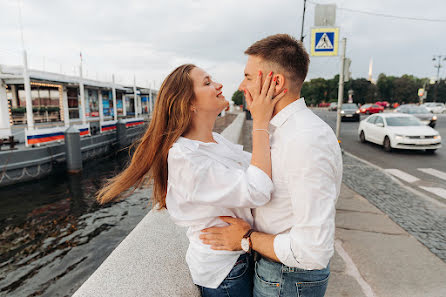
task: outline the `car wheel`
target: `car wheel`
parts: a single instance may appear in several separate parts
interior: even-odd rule
[[[363,129],[360,133],[360,141],[363,143],[367,142],[366,141],[365,135]]]
[[[383,144],[383,147],[386,152],[391,152],[392,150],[392,149],[389,137],[387,136],[385,136]]]
[[[434,154],[436,151],[436,149],[426,149],[426,153],[430,154]]]

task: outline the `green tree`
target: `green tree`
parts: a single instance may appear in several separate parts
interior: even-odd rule
[[[243,105],[243,100],[244,96],[242,92],[240,90],[236,90],[238,91],[235,91],[232,97],[232,101],[233,101],[235,105]]]
[[[431,85],[429,85],[429,80],[427,86],[426,84],[427,93],[427,97],[426,102],[435,102],[433,101],[446,103],[446,80],[444,79],[441,80],[435,84]],[[435,93],[437,93],[436,99],[435,97]]]
[[[415,103],[419,101],[418,93],[418,89],[422,87],[414,76],[410,75],[403,75],[403,76],[395,79],[393,85],[394,101],[400,102],[411,103]]]
[[[344,84],[344,101],[348,101],[348,90],[354,90],[353,98],[353,102],[362,104],[367,103],[375,102],[376,100],[377,90],[376,86],[366,79],[364,78],[357,79],[352,79]]]
[[[394,80],[397,79],[393,76],[386,76],[385,74],[381,73],[378,77],[377,85],[378,91],[379,100],[382,100],[391,102],[395,101],[394,98]]]

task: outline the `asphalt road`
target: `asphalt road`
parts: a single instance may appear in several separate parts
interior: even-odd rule
[[[358,130],[359,122],[342,122],[340,139],[344,150],[385,170],[399,179],[402,183],[425,196],[432,198],[446,206],[446,114],[437,115],[438,119],[435,129],[441,133],[443,146],[437,150],[435,154],[428,154],[423,151],[401,150],[395,150],[389,153],[385,152],[380,145],[369,143],[362,143],[359,141]],[[336,112],[331,112],[321,109],[313,109],[314,112],[326,122],[335,130],[336,124]],[[368,116],[361,116],[361,120],[367,117]]]

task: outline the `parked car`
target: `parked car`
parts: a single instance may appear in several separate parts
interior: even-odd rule
[[[434,113],[438,114],[442,113],[446,113],[446,107],[444,103],[438,102],[427,102],[421,105],[422,106],[423,106],[431,112]]]
[[[426,125],[428,125],[433,128],[435,127],[437,119],[437,116],[434,115],[428,110],[425,107],[412,104],[407,104],[399,106],[396,110],[395,108],[395,112],[401,113],[410,114],[416,117],[423,123]]]
[[[383,107],[386,108],[390,107],[390,103],[386,101],[379,101],[375,102],[375,104]]]
[[[329,107],[329,111],[336,111],[337,109],[337,103],[335,102],[331,102],[333,103],[330,103]]]
[[[360,113],[365,114],[371,114],[380,113],[384,111],[384,107],[374,104],[365,104],[360,107]]]
[[[395,148],[398,149],[425,150],[430,153],[434,153],[436,149],[441,148],[441,137],[437,131],[430,127],[425,125],[416,117],[408,114],[392,113],[384,113],[372,115],[361,121],[358,130],[358,134],[361,142],[369,141],[383,146],[385,151],[390,151]]]
[[[319,103],[318,106],[319,107],[329,107],[330,105],[330,103],[322,102],[323,103]]]
[[[344,103],[346,104],[342,104],[341,111],[341,120],[351,119],[352,120],[360,122],[360,112],[357,105],[354,103]]]

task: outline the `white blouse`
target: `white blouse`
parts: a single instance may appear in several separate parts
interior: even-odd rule
[[[273,186],[272,182],[268,175],[257,167],[250,165],[251,154],[243,151],[242,146],[232,143],[216,132],[212,134],[217,143],[207,143],[182,137],[177,140],[169,151],[168,158],[168,184],[166,200],[167,209],[173,221],[178,225],[188,227],[187,235],[190,242],[186,257],[193,281],[198,285],[210,288],[217,288],[229,273],[243,251],[228,251],[212,250],[209,245],[203,244],[199,238],[202,229],[214,226],[223,226],[228,225],[217,217],[222,216],[229,216],[241,218],[253,225],[253,219],[250,208],[258,207],[269,202]]]

